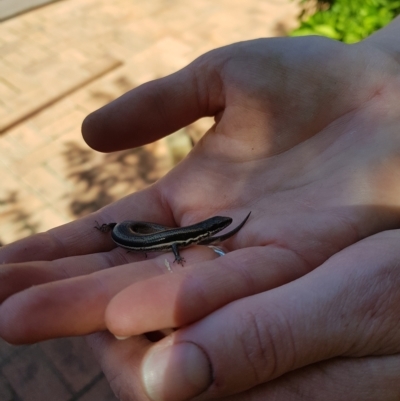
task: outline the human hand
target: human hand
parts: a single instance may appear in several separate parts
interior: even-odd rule
[[[141,335],[118,342],[110,336],[93,334],[92,341],[118,396],[123,400],[147,401],[148,397],[143,394],[142,384],[152,400],[175,401],[194,399],[201,400],[225,399],[231,401],[262,400],[289,401],[322,400],[333,401],[395,401],[400,397],[398,382],[400,371],[400,326],[398,314],[400,275],[399,265],[400,253],[400,230],[392,230],[375,235],[347,248],[333,256],[317,269],[301,278],[278,288],[233,302],[188,327],[181,329],[154,345],[145,344]],[[159,327],[175,324],[169,313],[175,304],[181,304],[181,298],[172,298],[168,304],[159,301],[159,296],[142,298],[142,294],[152,286],[144,281],[127,289],[113,299],[107,309],[109,327],[113,328],[129,319],[132,334],[141,334],[148,329],[147,316],[152,316],[157,309],[162,309],[167,317],[160,320]],[[184,282],[180,292],[186,293]],[[168,292],[168,287],[161,296]]]
[[[135,215],[167,225],[177,222],[181,225],[200,220],[222,209],[238,219],[252,209],[252,219],[227,245],[228,255],[215,261],[194,263],[212,257],[206,249],[189,249],[191,265],[175,275],[161,276],[161,287],[171,288],[169,296],[181,302],[166,310],[177,327],[193,322],[236,299],[264,291],[295,279],[316,267],[337,251],[364,237],[398,225],[397,184],[391,172],[398,167],[396,133],[398,118],[397,92],[398,66],[393,55],[376,50],[369,42],[350,47],[318,38],[292,40],[278,39],[241,44],[215,51],[175,75],[139,88],[89,118],[84,125],[88,142],[101,150],[114,150],[123,146],[136,146],[175,130],[203,115],[216,114],[217,123],[184,162],[153,187],[102,210],[95,215],[5,248],[0,254],[7,261],[54,260],[49,263],[31,263],[2,268],[3,280],[2,299],[35,283],[54,282],[24,291],[9,298],[0,308],[1,334],[11,342],[35,341],[55,336],[84,334],[109,327],[117,335],[134,334],[134,329],[104,319],[104,311],[110,299],[132,283],[160,274],[165,270],[160,258],[143,262],[137,267],[125,265],[90,275],[85,274],[107,267],[124,264],[137,258],[120,250],[107,251],[112,246],[92,229],[94,219],[105,222],[132,218],[132,203],[136,207]],[[155,310],[147,319],[148,325],[162,328]],[[166,307],[157,286],[151,295]],[[77,279],[54,281],[65,277],[78,275]]]

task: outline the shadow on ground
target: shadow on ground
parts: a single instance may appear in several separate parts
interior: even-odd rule
[[[67,142],[63,154],[67,164],[67,177],[73,184],[72,192],[68,195],[70,200],[69,207],[71,214],[77,218],[99,209],[127,194],[144,188],[153,183],[159,178],[156,172],[157,161],[152,152],[145,148],[132,149],[108,154],[96,154],[92,150],[84,148],[73,142]]]
[[[25,206],[24,201],[18,191],[8,191],[3,198],[0,198],[0,208],[4,207],[5,211],[0,213],[0,217],[8,220],[15,227],[17,227],[18,232],[23,233],[26,235],[31,235],[38,232],[39,225],[37,222],[35,223],[33,216],[29,213]],[[5,244],[0,237],[0,246]]]

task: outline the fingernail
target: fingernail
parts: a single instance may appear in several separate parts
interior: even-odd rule
[[[129,336],[116,336],[115,334],[115,338],[118,340],[122,341],[127,339],[131,337]]]
[[[185,342],[172,345],[158,344],[151,348],[144,360],[142,367],[142,376],[144,385],[147,393],[151,400],[156,401],[184,401],[200,394],[206,390],[210,385],[212,381],[211,368],[208,358],[201,348],[192,343]]]

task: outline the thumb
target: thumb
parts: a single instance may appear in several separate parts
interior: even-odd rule
[[[355,245],[333,257],[318,269],[296,281],[272,290],[231,303],[198,322],[173,334],[150,348],[142,363],[142,379],[149,397],[155,401],[173,401],[188,400],[201,394],[200,399],[213,399],[245,391],[259,384],[269,381],[295,369],[339,356],[360,356],[399,352],[400,348],[393,336],[388,340],[387,333],[400,330],[395,311],[400,299],[397,289],[400,282],[400,273],[396,270],[389,281],[386,273],[397,263],[400,251],[379,253],[370,241],[366,241],[364,246]],[[397,250],[393,245],[398,242],[398,238],[392,238],[386,249]],[[384,297],[391,304],[381,305]],[[370,308],[376,304],[382,312]],[[376,283],[368,287],[365,283]]]
[[[202,56],[183,69],[169,76],[146,83],[128,92],[119,98],[89,115],[84,121],[82,127],[82,134],[88,145],[97,150],[107,152],[136,147],[152,142],[178,130],[202,117],[215,115],[224,107],[224,98],[221,94],[222,89],[220,80],[216,71],[218,63],[222,62],[224,52],[218,51],[213,51]]]

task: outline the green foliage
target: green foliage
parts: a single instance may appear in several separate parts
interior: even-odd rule
[[[300,27],[292,32],[290,36],[316,35],[320,35],[339,40],[348,43],[354,43],[359,41],[386,25],[398,15],[400,14],[400,0],[335,0],[323,1],[319,0],[317,10],[314,14],[305,19],[301,16],[302,21]],[[302,0],[303,7],[310,3],[310,0]]]

